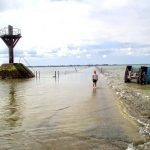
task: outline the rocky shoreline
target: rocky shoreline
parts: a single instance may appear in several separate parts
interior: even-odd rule
[[[103,69],[103,73],[101,69],[102,68],[97,68],[103,75],[106,79],[108,84],[116,94],[119,98],[122,108],[122,110],[135,120],[139,125],[139,132],[144,136],[146,140],[145,143],[137,143],[134,148],[140,150],[146,150],[150,149],[150,96],[139,92],[140,91],[136,90],[132,87],[124,86],[125,82],[124,84],[123,81],[119,80],[123,74],[115,73],[114,74],[110,71],[109,73],[109,69]]]

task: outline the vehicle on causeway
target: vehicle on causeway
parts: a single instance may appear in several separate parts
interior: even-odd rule
[[[124,77],[124,82],[126,83],[131,82],[135,82],[141,84],[150,84],[150,67],[146,66],[141,66],[139,67],[135,66],[130,65],[126,66]]]

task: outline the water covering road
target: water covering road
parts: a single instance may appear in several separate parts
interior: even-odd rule
[[[60,75],[59,79],[55,79],[50,76],[44,76],[38,79],[7,81],[0,81],[1,97],[0,107],[1,115],[0,119],[1,123],[0,128],[0,149],[29,150],[45,150],[49,149],[56,150],[102,150],[100,149],[109,150],[117,150],[126,149],[130,143],[138,143],[144,140],[139,133],[137,124],[125,114],[122,112],[122,108],[116,96],[107,85],[104,75],[99,74],[99,80],[97,89],[92,88],[91,76],[93,69],[89,68],[77,72]]]

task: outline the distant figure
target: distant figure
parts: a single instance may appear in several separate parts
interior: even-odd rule
[[[94,72],[92,76],[93,84],[93,88],[96,88],[96,86],[98,79],[98,75],[96,74],[96,70],[94,70]]]

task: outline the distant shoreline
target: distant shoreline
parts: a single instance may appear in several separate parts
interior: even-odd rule
[[[45,65],[31,66],[27,66],[30,67],[89,67],[102,66],[120,66],[133,65],[141,65],[150,66],[150,64],[89,64],[85,65]]]

